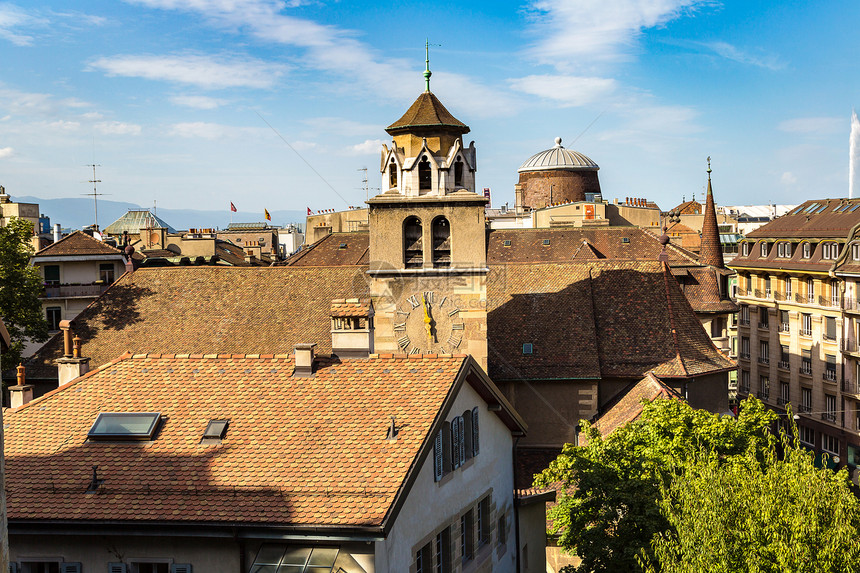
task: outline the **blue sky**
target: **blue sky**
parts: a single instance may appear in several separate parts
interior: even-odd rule
[[[860,102],[856,26],[860,19],[860,2],[721,2],[686,0],[563,0],[407,3],[246,0],[156,0],[47,2],[0,2],[0,182],[12,196],[77,197],[91,190],[86,163],[99,163],[100,190],[109,199],[175,208],[226,209],[232,200],[242,211],[285,209],[339,209],[364,202],[361,167],[367,167],[371,188],[379,186],[380,144],[389,140],[383,128],[398,119],[423,89],[424,40],[431,41],[432,90],[458,119],[469,125],[478,150],[478,187],[491,187],[494,204],[512,202],[517,167],[531,155],[552,146],[554,137],[599,163],[604,198],[647,197],[666,209],[703,192],[707,156],[711,155],[716,199],[721,204],[799,203],[807,198],[847,196],[850,113]]]

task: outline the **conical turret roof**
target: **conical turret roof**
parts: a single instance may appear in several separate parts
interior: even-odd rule
[[[710,175],[710,157],[708,163],[708,182],[706,203],[701,237],[700,258],[700,262],[707,265],[719,268],[724,268],[724,260],[720,240]]]
[[[391,136],[401,133],[408,132],[417,128],[442,128],[464,134],[469,132],[470,128],[453,116],[432,92],[425,90],[415,101],[401,118],[385,129]]]

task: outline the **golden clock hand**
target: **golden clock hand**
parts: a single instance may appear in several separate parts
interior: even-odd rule
[[[426,295],[422,295],[422,299],[424,312],[424,319],[425,327],[427,331],[428,338],[428,342],[432,345],[432,319],[429,313],[429,306],[426,299]]]

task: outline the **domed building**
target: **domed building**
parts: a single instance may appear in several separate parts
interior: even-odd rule
[[[555,146],[532,156],[518,168],[519,180],[515,188],[517,206],[535,209],[546,207],[553,204],[592,200],[594,195],[601,193],[598,175],[599,166],[590,158],[578,152],[564,148],[561,144],[562,139],[558,136],[555,140]]]

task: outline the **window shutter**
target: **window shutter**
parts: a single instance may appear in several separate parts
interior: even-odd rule
[[[18,573],[19,569],[17,563],[11,562],[9,564],[9,573]]]
[[[171,573],[192,573],[192,564],[172,564],[171,567]]]
[[[81,573],[81,569],[82,567],[81,563],[69,562],[71,563],[60,563],[60,573]]]
[[[458,416],[459,436],[459,464],[462,465],[465,463],[465,425],[463,416]]]
[[[109,563],[108,568],[108,573],[127,573],[127,565],[123,563]]]
[[[443,450],[443,434],[441,430],[437,434],[434,443],[434,481],[440,481],[443,476],[444,470],[443,463],[444,465]]]
[[[474,407],[471,414],[472,416],[472,456],[477,456],[479,452],[479,431],[478,412],[478,408]]]
[[[452,466],[454,469],[458,468],[460,464],[461,436],[460,421],[459,417],[453,417],[451,424],[452,450],[451,452]]]

